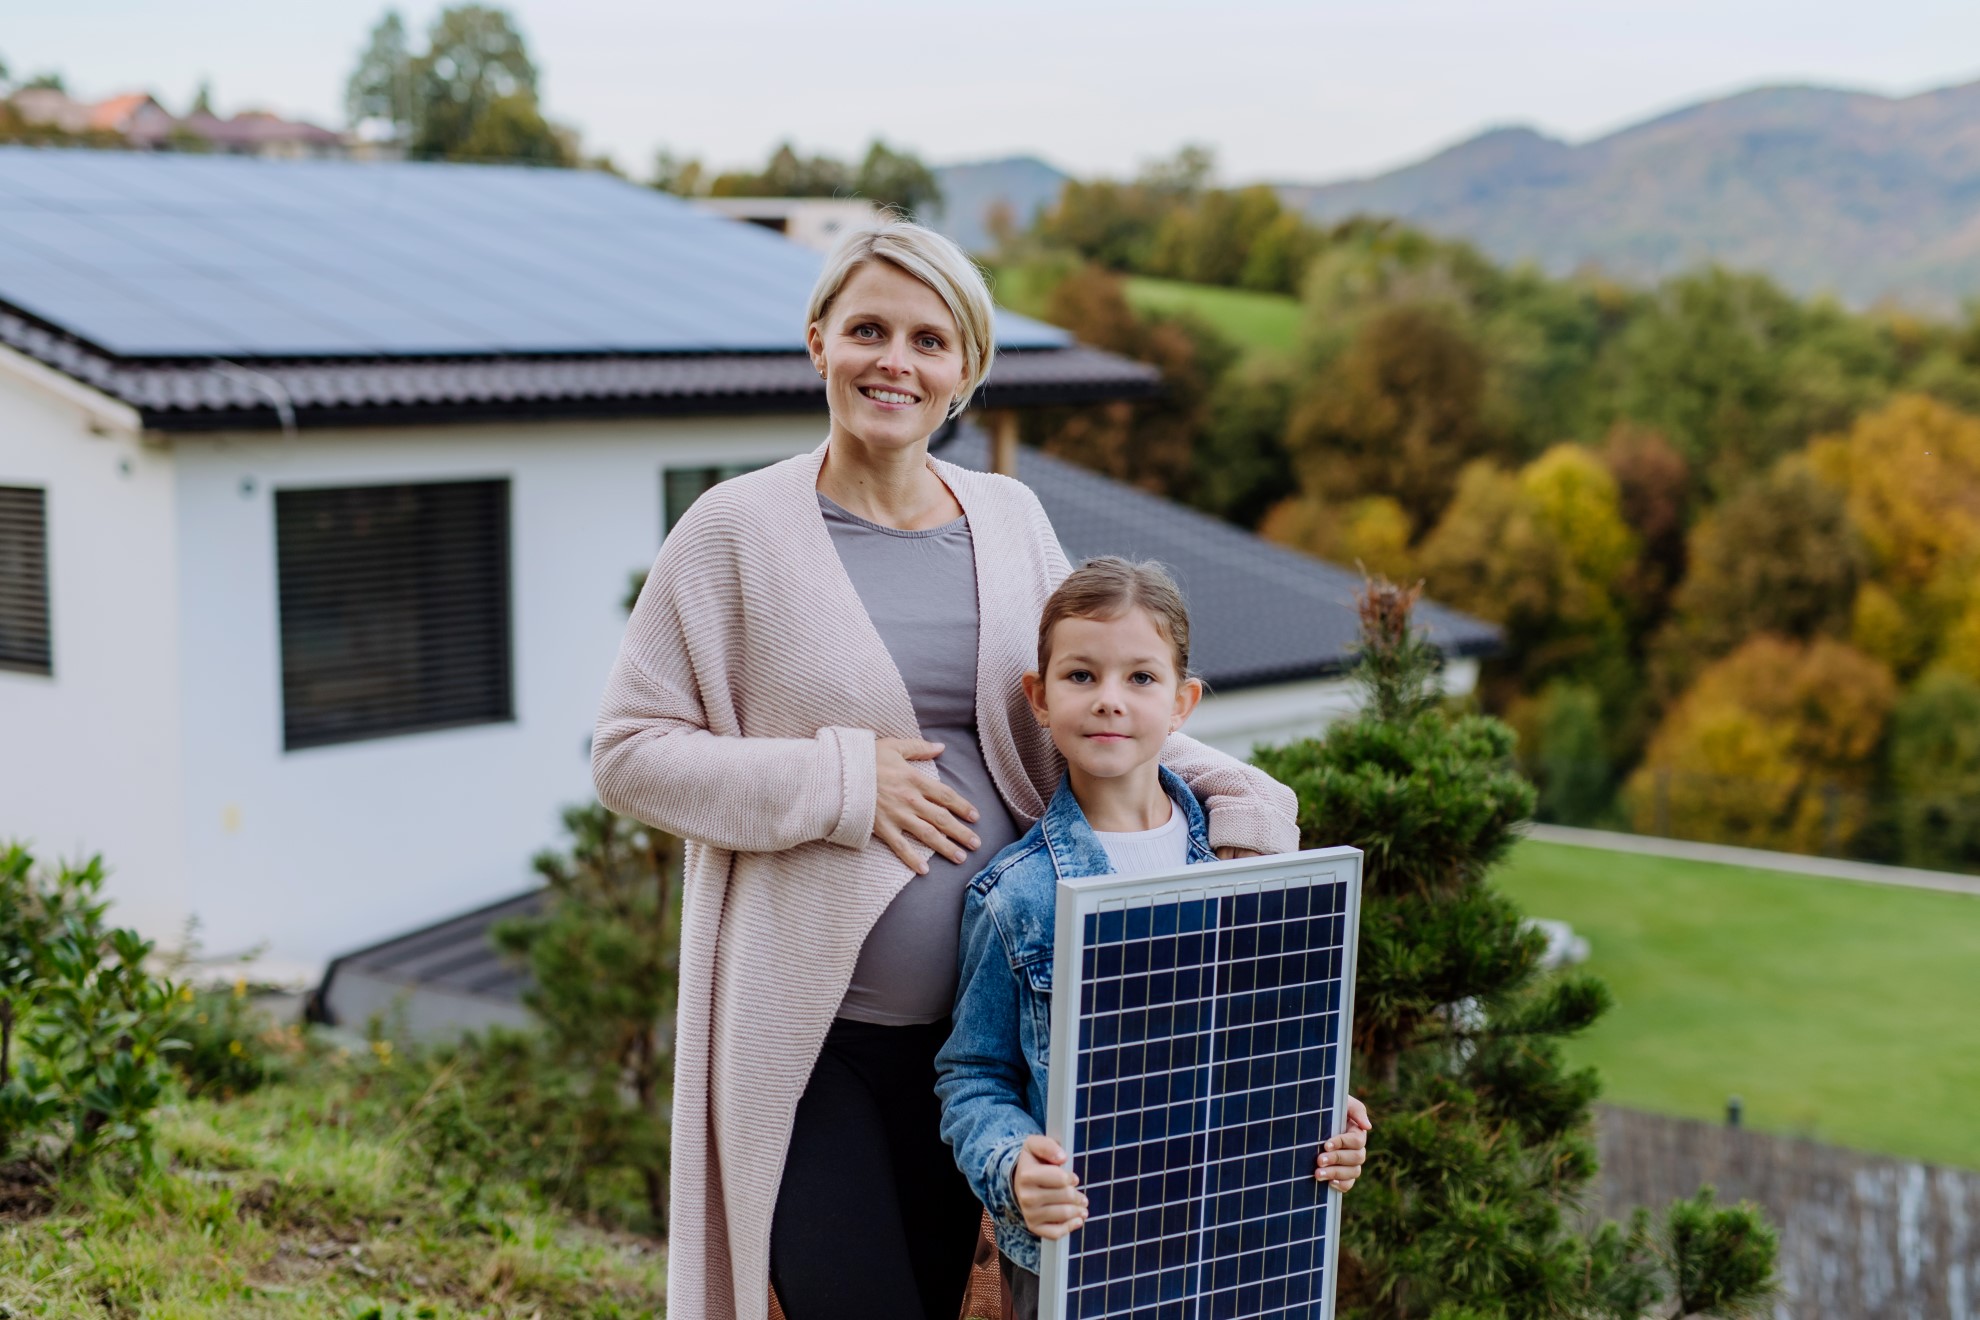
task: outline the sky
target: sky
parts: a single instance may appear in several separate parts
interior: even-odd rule
[[[1980,4],[1967,0],[1510,0],[1009,0],[1005,3],[846,4],[835,0],[512,0],[538,66],[545,111],[640,178],[660,147],[722,167],[757,166],[778,142],[847,157],[877,136],[940,164],[1032,153],[1079,175],[1123,175],[1189,141],[1214,148],[1223,182],[1335,180],[1405,164],[1487,128],[1519,123],[1576,142],[1705,98],[1766,84],[1811,83],[1901,95],[1980,78]],[[341,128],[344,81],[384,5],[348,0],[0,0],[0,53],[16,78],[58,69],[79,96],[147,88],[182,113],[202,79],[211,81],[220,112],[264,107]],[[423,0],[399,6],[417,35],[442,6]]]

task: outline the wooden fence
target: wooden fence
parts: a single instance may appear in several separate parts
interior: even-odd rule
[[[1606,1107],[1599,1112],[1600,1211],[1621,1218],[1639,1204],[1655,1209],[1711,1183],[1722,1201],[1749,1200],[1761,1205],[1781,1233],[1780,1275],[1783,1288],[1774,1308],[1775,1320],[1980,1320],[1980,1173],[1930,1166],[1717,1125]]]

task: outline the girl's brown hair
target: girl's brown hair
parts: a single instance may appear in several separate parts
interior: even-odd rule
[[[1044,674],[1049,664],[1053,629],[1066,618],[1116,619],[1137,607],[1147,611],[1160,634],[1172,645],[1178,680],[1189,677],[1189,618],[1182,592],[1164,567],[1153,560],[1134,562],[1110,555],[1088,560],[1073,571],[1048,598],[1040,622],[1038,646],[1038,672]]]

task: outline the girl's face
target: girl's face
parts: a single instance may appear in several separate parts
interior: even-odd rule
[[[1113,778],[1156,763],[1167,736],[1182,726],[1202,695],[1201,681],[1178,673],[1173,646],[1146,610],[1135,608],[1114,619],[1069,617],[1053,626],[1047,670],[1024,675],[1025,692],[1041,725],[1047,729],[1071,768],[1091,778]]]
[[[826,317],[808,327],[807,340],[814,363],[824,372],[834,428],[878,449],[895,449],[923,441],[941,425],[961,384],[964,366],[960,335],[948,308],[932,288],[885,260],[873,259],[854,270],[831,303]]]

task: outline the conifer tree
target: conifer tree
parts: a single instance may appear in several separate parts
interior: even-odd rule
[[[1409,622],[1419,592],[1376,580],[1361,598],[1360,712],[1317,739],[1259,752],[1256,763],[1299,793],[1302,846],[1351,844],[1364,850],[1365,864],[1354,1029],[1354,1085],[1375,1116],[1369,1171],[1347,1206],[1340,1270],[1340,1315],[1361,1320],[1537,1320],[1541,1317],[1733,1316],[1750,1312],[1771,1290],[1776,1238],[1755,1208],[1714,1206],[1709,1189],[1663,1213],[1584,1231],[1575,1207],[1598,1168],[1589,1126],[1597,1076],[1564,1065],[1559,1042],[1592,1023],[1611,1004],[1607,989],[1593,976],[1542,969],[1543,940],[1487,881],[1534,806],[1534,790],[1513,768],[1514,734],[1496,718],[1447,711],[1438,692],[1439,653]]]

